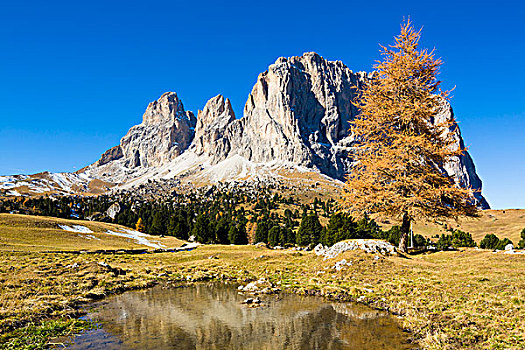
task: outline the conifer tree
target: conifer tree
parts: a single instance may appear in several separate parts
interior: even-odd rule
[[[518,247],[521,249],[524,249],[525,247],[525,228],[521,231],[520,235],[521,239],[518,243]]]
[[[187,219],[185,218],[181,212],[172,215],[169,222],[168,227],[168,232],[169,234],[181,239],[188,239],[189,235],[189,228],[187,223]]]
[[[454,116],[441,122],[441,118],[436,118],[445,105],[449,92],[440,90],[437,75],[442,61],[434,57],[433,51],[417,49],[421,31],[415,31],[409,21],[401,27],[401,34],[395,38],[394,46],[382,47],[383,62],[377,63],[373,80],[363,89],[357,105],[361,112],[352,123],[351,131],[357,141],[353,156],[354,166],[347,178],[344,204],[356,212],[381,213],[402,219],[401,229],[402,233],[399,245],[400,251],[406,251],[408,234],[411,221],[425,218],[454,217],[465,214],[474,215],[476,211],[472,189],[460,188],[444,170],[444,165],[453,157],[461,155],[465,150],[457,146],[453,128],[457,128]]]
[[[246,234],[245,226],[241,224],[236,225],[232,224],[230,228],[228,235],[229,240],[231,244],[240,245],[249,243],[248,242]]]
[[[215,231],[216,233],[216,243],[223,244],[228,244],[229,242],[229,238],[228,236],[231,223],[228,219],[228,218],[223,216],[217,222]]]
[[[296,243],[305,246],[311,244],[317,244],[323,232],[323,228],[319,221],[318,217],[314,212],[303,217],[296,236]]]
[[[280,235],[281,227],[278,225],[274,225],[268,232],[268,244],[272,246],[276,246],[280,244]]]
[[[213,231],[213,228],[208,217],[204,214],[199,214],[196,219],[195,224],[192,230],[192,235],[194,235],[197,241],[201,243],[210,243],[213,241],[215,234]]]
[[[256,243],[260,242],[264,242],[267,243],[268,239],[268,233],[269,227],[268,223],[265,218],[263,218],[257,223],[257,227],[255,233],[255,241]]]
[[[165,234],[166,232],[166,226],[163,219],[162,214],[160,211],[156,211],[153,216],[152,224],[151,225],[149,229],[149,233],[154,235],[158,235]]]

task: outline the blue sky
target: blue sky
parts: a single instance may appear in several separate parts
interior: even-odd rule
[[[422,46],[438,49],[436,54],[444,60],[441,77],[445,88],[456,86],[452,101],[464,137],[484,184],[483,193],[494,208],[525,208],[525,70],[523,66],[525,51],[524,5],[517,1],[403,1],[334,1],[317,1],[288,2],[147,1],[2,1],[0,12],[0,174],[31,173],[42,171],[72,171],[93,162],[108,148],[115,145],[131,126],[139,123],[146,105],[166,91],[177,91],[187,110],[198,111],[208,99],[220,93],[231,99],[238,117],[258,75],[280,56],[300,55],[307,51],[315,51],[330,60],[341,60],[354,71],[369,70],[379,57],[378,44],[390,44],[404,17],[410,16],[417,28],[423,26]]]

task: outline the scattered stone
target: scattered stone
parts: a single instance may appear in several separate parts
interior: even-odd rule
[[[351,262],[347,262],[346,259],[342,259],[341,261],[336,262],[334,266],[332,267],[335,269],[338,271],[339,271],[346,266],[351,266],[352,264]]]
[[[258,294],[274,294],[278,293],[282,290],[275,286],[265,278],[262,278],[256,281],[248,283],[246,286],[238,286],[238,290],[245,293]]]

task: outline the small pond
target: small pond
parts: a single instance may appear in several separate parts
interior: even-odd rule
[[[259,296],[263,302],[261,307],[251,308],[241,302],[249,296],[239,294],[235,285],[218,283],[200,283],[175,287],[159,286],[145,290],[127,292],[94,305],[86,317],[100,323],[100,328],[88,331],[74,338],[68,349],[215,349],[407,349],[412,348],[407,342],[408,335],[400,329],[397,319],[385,313],[354,304],[331,302],[315,297],[306,297],[289,294]]]

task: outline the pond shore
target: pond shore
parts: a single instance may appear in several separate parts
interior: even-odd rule
[[[523,347],[525,328],[525,257],[473,249],[414,256],[407,258],[369,254],[359,251],[344,252],[335,258],[324,260],[313,253],[288,250],[273,250],[251,246],[231,246],[208,245],[186,252],[133,255],[83,255],[3,252],[0,259],[1,298],[0,327],[0,348],[23,348],[32,343],[38,344],[35,348],[44,347],[52,337],[77,332],[90,325],[76,320],[83,305],[112,294],[134,289],[145,288],[168,281],[234,280],[245,283],[265,277],[284,291],[308,295],[320,295],[333,300],[355,301],[398,315],[404,328],[410,332],[412,342],[425,349],[480,349],[495,348],[518,349]],[[346,259],[346,264],[336,269],[336,263]]]

